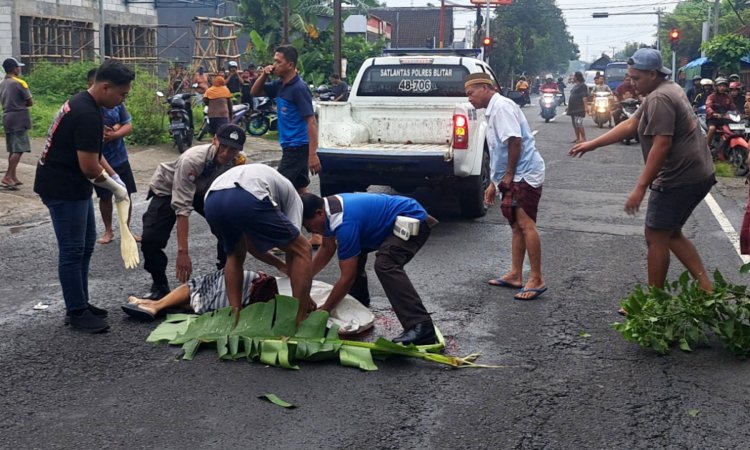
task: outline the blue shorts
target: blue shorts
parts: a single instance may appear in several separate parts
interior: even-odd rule
[[[275,247],[285,247],[300,235],[300,230],[290,222],[280,209],[272,204],[269,198],[258,200],[255,196],[239,187],[231,189],[227,189],[210,192],[205,202],[205,217],[210,226],[212,233],[220,239],[223,244],[225,252],[229,254],[244,236],[248,237],[259,252],[266,252]]]

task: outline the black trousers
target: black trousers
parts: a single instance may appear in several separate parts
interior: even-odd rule
[[[155,284],[168,286],[168,279],[166,273],[168,258],[164,251],[176,222],[176,215],[171,206],[171,196],[158,196],[149,191],[150,203],[142,218],[143,224],[141,247],[144,257],[144,269],[150,273]],[[217,244],[217,268],[220,269],[224,267],[226,260],[226,254],[220,241]],[[203,216],[203,209],[196,207],[195,211]]]
[[[412,259],[427,241],[430,235],[430,227],[423,223],[419,231],[419,235],[411,237],[407,242],[391,234],[376,251],[374,269],[389,301],[402,326],[406,330],[419,323],[431,321],[431,318],[419,296],[404,270],[404,266]],[[368,307],[370,300],[365,269],[368,252],[364,251],[359,255],[357,276],[354,284],[348,293]]]

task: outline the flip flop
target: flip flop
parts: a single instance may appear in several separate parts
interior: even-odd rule
[[[14,185],[7,184],[3,183],[0,183],[0,189],[4,189],[10,191],[17,191],[20,189]]]
[[[542,287],[540,288],[522,288],[515,296],[514,294],[514,299],[522,301],[528,301],[535,300],[545,292],[547,291],[547,287]],[[533,294],[529,297],[520,297],[518,296],[526,292],[532,292]]]
[[[492,279],[488,281],[488,284],[492,286],[493,286],[516,289],[522,289],[522,285],[517,285],[509,282],[500,278],[496,278],[498,279]]]
[[[145,310],[140,308],[139,304],[127,304],[121,306],[122,310],[129,316],[135,319],[143,321],[154,321],[157,317],[155,315]]]

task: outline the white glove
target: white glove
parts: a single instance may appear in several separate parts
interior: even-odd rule
[[[128,194],[127,190],[124,186],[124,184],[119,184],[117,180],[116,181],[114,177],[110,177],[104,169],[99,176],[88,180],[96,186],[110,191],[113,193],[116,202],[120,202],[128,199]],[[97,182],[95,179],[103,176],[104,180]]]
[[[120,230],[121,240],[120,250],[126,269],[136,268],[140,262],[139,258],[139,254],[136,242],[128,227],[127,221],[129,213],[130,204],[130,200],[126,197],[123,201],[118,201],[115,205],[117,209]]]
[[[111,176],[111,178],[123,187],[127,189],[127,187],[124,182],[119,175],[115,173],[115,175]]]

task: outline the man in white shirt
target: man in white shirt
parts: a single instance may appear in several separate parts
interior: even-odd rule
[[[222,243],[227,256],[224,274],[228,300],[236,313],[242,304],[243,268],[246,253],[251,253],[254,257],[275,267],[289,276],[291,283],[293,296],[300,301],[297,319],[301,321],[315,307],[310,297],[310,290],[312,282],[312,249],[308,240],[301,235],[303,204],[293,184],[273,168],[262,164],[248,164],[232,168],[215,179],[205,197],[205,216],[213,232]],[[284,250],[286,257],[285,262],[269,252],[274,246]]]
[[[520,289],[514,298],[518,300],[534,300],[547,290],[541,272],[541,245],[536,223],[537,212],[545,174],[545,164],[535,145],[535,141],[525,116],[514,102],[498,94],[490,76],[485,73],[474,73],[465,77],[465,90],[470,103],[477,109],[484,109],[487,120],[487,140],[490,152],[491,182],[485,193],[485,203],[494,204],[497,189],[502,193],[501,211],[512,227],[512,258],[510,271],[499,277],[490,281],[490,285]],[[523,283],[523,261],[527,252],[531,269],[527,282]]]

